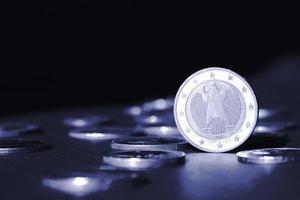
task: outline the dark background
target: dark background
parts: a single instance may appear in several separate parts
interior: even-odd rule
[[[133,102],[155,96],[174,94],[184,79],[194,72],[204,67],[215,66],[221,66],[233,69],[247,78],[258,73],[264,68],[271,67],[273,62],[280,57],[292,55],[298,55],[300,38],[299,19],[297,5],[267,4],[234,4],[213,2],[188,4],[183,1],[177,2],[134,1],[64,0],[23,1],[22,0],[0,2],[1,23],[0,90],[1,97],[0,104],[0,115],[74,106],[102,104],[115,104]]]

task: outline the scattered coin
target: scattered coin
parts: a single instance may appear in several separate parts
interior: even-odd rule
[[[171,126],[151,126],[149,127],[145,127],[143,128],[143,132],[150,136],[167,137],[181,137],[181,133],[179,131],[177,127]]]
[[[64,119],[64,124],[69,126],[76,127],[81,127],[94,126],[102,123],[106,123],[111,121],[112,120],[108,117],[104,116],[85,116],[81,117],[72,117]]]
[[[117,167],[130,169],[133,170],[142,170],[156,168],[177,163],[184,160],[185,154],[184,152],[176,151],[121,151],[117,152],[113,152],[108,155],[103,157],[103,159],[104,163]]]
[[[265,119],[273,117],[280,114],[281,113],[285,112],[284,111],[283,109],[272,109],[262,108],[260,109],[259,110],[259,119]]]
[[[1,124],[0,127],[0,138],[3,138],[14,137],[29,134],[37,133],[41,131],[40,127],[36,125],[31,124],[19,123],[8,123],[6,124]]]
[[[255,126],[254,132],[258,133],[269,132],[278,132],[285,131],[289,129],[291,129],[295,127],[295,124],[291,122],[258,122],[256,128]]]
[[[11,154],[18,154],[25,153],[36,152],[46,150],[50,148],[50,147],[51,146],[44,142],[35,140],[1,140],[0,143],[0,154],[6,154],[4,155]]]
[[[97,141],[110,140],[128,136],[137,132],[134,128],[125,128],[111,127],[103,128],[89,127],[85,127],[87,128],[82,128],[74,129],[69,132],[69,136],[74,138],[88,140],[93,141]]]
[[[256,124],[258,113],[258,107],[256,98],[254,92],[244,78],[230,70],[222,68],[208,68],[199,71],[190,76],[181,86],[175,98],[174,111],[175,120],[178,128],[182,134],[192,145],[201,150],[212,152],[225,152],[233,149],[244,143],[251,134]]]
[[[138,151],[147,150],[177,150],[182,149],[187,146],[188,143],[182,138],[176,137],[178,138],[172,137],[174,138],[158,137],[127,137],[129,138],[124,138],[113,140],[111,146],[112,149],[123,150],[128,150],[126,151],[133,150],[140,150]]]
[[[142,114],[142,107],[140,106],[130,106],[126,108],[125,109],[125,113],[132,116],[137,116]]]
[[[151,126],[168,125],[175,125],[174,118],[172,114],[166,113],[161,113],[159,114],[157,113],[153,113],[149,115],[147,114],[141,115],[137,117],[136,118],[136,122],[141,125],[144,126]]]
[[[156,111],[160,111],[169,110],[173,109],[174,102],[174,98],[170,97],[166,97],[168,98],[160,98],[153,100],[144,102],[142,106],[142,110],[146,112]]]
[[[266,149],[261,149],[245,151],[238,152],[237,155],[238,159],[240,162],[257,164],[275,164],[292,162],[300,160],[300,148],[270,148]]]
[[[263,132],[262,131],[256,132],[254,131],[251,136],[258,137],[265,137],[263,138],[267,137],[280,138],[287,138],[287,134],[283,132],[265,132],[267,131]]]

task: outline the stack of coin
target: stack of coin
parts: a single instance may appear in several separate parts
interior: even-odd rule
[[[35,140],[1,140],[0,143],[0,153],[1,155],[18,154],[35,152],[42,151],[46,150],[51,148],[52,147],[48,144],[44,142]]]

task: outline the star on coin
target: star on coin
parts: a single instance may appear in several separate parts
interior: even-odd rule
[[[185,98],[187,97],[185,93],[182,93],[182,98],[186,99]]]
[[[185,131],[188,133],[190,133],[191,129],[190,131],[190,128],[186,128]]]
[[[248,121],[246,124],[246,128],[249,128],[251,125]]]
[[[253,110],[254,108],[253,104],[251,102],[248,107],[250,109],[248,110]]]
[[[228,76],[228,81],[232,81],[233,80],[233,76],[231,75]]]
[[[236,142],[239,142],[239,138],[240,139],[237,135],[234,137],[234,141]]]
[[[244,86],[242,89],[242,93],[247,93],[247,88]]]
[[[182,111],[180,111],[180,116],[184,116],[184,112]]]
[[[205,142],[202,138],[199,143],[201,144],[199,145],[204,145]]]
[[[197,79],[194,79],[193,82],[194,84],[198,84],[198,83]]]
[[[215,75],[212,71],[210,74],[210,78],[213,78],[211,79],[215,78]]]
[[[219,142],[217,146],[220,150],[223,146],[224,145]]]

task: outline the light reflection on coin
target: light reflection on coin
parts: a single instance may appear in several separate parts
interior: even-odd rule
[[[125,109],[125,113],[132,116],[137,116],[142,114],[142,107],[140,106],[130,106],[126,108]]]
[[[116,167],[125,168],[133,170],[142,170],[156,168],[174,164],[184,160],[185,154],[184,152],[176,151],[118,151],[120,152],[115,152],[111,153],[108,155],[103,157],[103,159],[104,163],[115,166]]]
[[[172,137],[174,138],[156,137],[130,137],[128,138],[124,138],[113,140],[111,146],[112,149],[121,150],[135,150],[139,151],[146,150],[178,150],[187,147],[187,142],[182,138],[178,138]]]
[[[93,141],[97,141],[110,140],[114,139],[128,136],[137,132],[134,128],[114,127],[100,128],[93,127],[89,128],[88,127],[86,128],[82,128],[74,129],[69,132],[69,136],[74,138],[88,140]]]
[[[212,152],[225,152],[234,149],[243,143],[251,134],[257,121],[258,109],[256,98],[250,86],[245,79],[234,72],[230,70],[222,68],[208,68],[199,71],[190,76],[181,86],[175,98],[174,111],[174,115],[177,126],[182,134],[192,145],[201,150]]]
[[[147,112],[156,111],[160,111],[171,110],[173,108],[174,102],[174,98],[170,97],[168,98],[160,98],[150,101],[145,102],[142,106],[143,111]]]
[[[300,159],[300,149],[298,148],[270,148],[266,149],[261,149],[245,151],[238,152],[237,155],[238,159],[240,162],[257,164],[275,164],[292,162],[299,161]]]
[[[170,125],[175,124],[174,120],[173,115],[172,115],[168,113],[163,113],[157,114],[159,113],[153,114],[155,113],[148,115],[146,114],[139,116],[136,118],[137,123],[143,126],[153,126],[166,125]]]
[[[254,132],[258,133],[269,132],[278,132],[285,131],[289,129],[291,129],[295,127],[295,124],[291,122],[258,122],[256,128],[255,126]]]
[[[177,127],[171,126],[149,126],[151,127],[146,127],[142,129],[144,133],[148,134],[147,135],[163,137],[176,137],[181,136],[181,135]]]
[[[106,123],[112,120],[108,117],[104,116],[83,116],[81,117],[72,117],[64,119],[64,124],[69,126],[76,127],[81,127],[94,126],[102,123]]]

